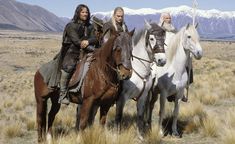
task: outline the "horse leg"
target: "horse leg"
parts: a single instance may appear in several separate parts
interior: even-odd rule
[[[159,125],[160,133],[161,135],[165,134],[163,133],[164,131],[162,127],[163,119],[165,115],[165,106],[166,96],[166,92],[161,92],[160,99],[160,103],[159,118]]]
[[[172,135],[177,137],[180,136],[177,130],[177,121],[179,110],[180,103],[179,102],[179,98],[183,96],[183,90],[180,90],[177,95],[175,99],[174,106],[173,116],[172,131]]]
[[[101,105],[100,108],[100,123],[103,127],[105,125],[106,121],[107,114],[111,106],[112,105]]]
[[[38,96],[36,97],[37,107],[37,114],[36,118],[37,116],[38,133],[38,142],[40,142],[44,141],[46,136],[45,137],[46,133],[46,123],[47,107],[47,99],[42,98],[44,97]]]
[[[116,108],[115,123],[116,127],[119,132],[121,129],[121,123],[123,115],[123,111],[126,101],[124,95],[121,94],[119,97],[119,98],[116,103]]]
[[[83,130],[87,127],[89,116],[90,118],[90,115],[93,103],[94,103],[94,99],[92,98],[95,96],[91,96],[87,97],[87,98],[83,100],[83,103],[81,109],[80,118],[80,122],[79,129]]]
[[[93,124],[95,117],[96,114],[99,107],[97,106],[99,105],[93,105],[91,111],[88,121],[89,126],[91,126]]]
[[[158,97],[158,95],[154,93],[152,93],[152,94],[149,105],[149,110],[148,119],[147,119],[150,129],[152,128],[152,114],[155,102],[157,101]]]
[[[49,111],[48,118],[48,125],[47,140],[50,141],[51,141],[52,135],[52,127],[55,117],[59,110],[61,105],[58,103],[59,95],[60,94],[56,93],[50,97],[52,105],[51,106],[50,113]]]
[[[152,117],[151,110],[152,110],[150,104],[150,103],[152,99],[152,94],[149,90],[149,93],[148,93],[146,102],[145,107],[144,116],[144,120],[145,132],[150,132],[151,128],[151,115]]]
[[[79,131],[80,117],[80,113],[82,105],[83,104],[79,104],[77,105],[76,118],[76,126],[75,126],[77,131]]]
[[[143,95],[138,99],[137,104],[137,124],[138,130],[140,133],[141,137],[145,135],[147,131],[146,127],[145,118],[144,119],[145,115],[145,112],[147,112],[147,105],[146,105],[148,100],[147,95],[143,93]]]

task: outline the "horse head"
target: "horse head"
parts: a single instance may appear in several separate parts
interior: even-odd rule
[[[133,47],[132,44],[132,37],[134,33],[135,30],[130,31],[132,32],[120,32],[118,33],[114,31],[113,33],[118,36],[117,37],[115,40],[113,48],[113,55],[115,63],[116,67],[117,65],[117,70],[118,76],[120,80],[128,79],[131,77],[132,73],[132,67],[131,60]]]
[[[153,62],[154,60],[158,66],[164,66],[166,63],[166,58],[164,46],[165,36],[165,30],[161,27],[157,25],[159,24],[153,23],[149,24],[146,20],[145,22],[145,26],[146,32],[145,40],[146,46],[148,53],[151,53],[155,55],[152,55]]]
[[[182,44],[185,50],[191,52],[194,56],[197,59],[201,59],[201,58],[203,54],[202,48],[199,42],[199,36],[197,30],[196,31],[197,25],[196,26],[188,24],[187,25],[185,29],[185,32],[184,32]]]

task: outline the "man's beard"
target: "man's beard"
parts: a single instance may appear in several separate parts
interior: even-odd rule
[[[175,29],[173,25],[168,23],[164,23],[163,26],[167,31],[174,31]]]

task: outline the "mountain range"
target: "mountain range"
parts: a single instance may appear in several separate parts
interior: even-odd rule
[[[201,37],[207,39],[234,39],[235,41],[235,11],[229,11],[225,12],[214,9],[210,10],[203,10],[197,9],[196,11],[195,18],[195,22],[199,23],[198,31]],[[124,7],[125,15],[125,21],[127,25],[130,29],[134,28],[134,27],[138,29],[144,26],[144,20],[155,22],[159,22],[160,15],[161,13],[166,12],[170,13],[172,17],[172,22],[177,29],[179,29],[189,23],[192,23],[193,14],[193,10],[191,7],[185,6],[180,6],[178,7],[171,7],[163,9],[157,10],[149,8],[136,9],[136,10]],[[110,11],[106,12],[97,12],[93,14],[102,19],[106,19],[106,20],[110,18],[113,12],[114,11]]]
[[[0,29],[12,29],[16,30],[37,31],[50,31],[59,32],[63,31],[65,25],[71,19],[64,17],[59,17],[45,9],[36,5],[31,5],[16,1],[17,0],[0,0]],[[211,39],[230,39],[235,40],[235,11],[220,11],[215,9],[209,10],[204,10],[196,9],[196,22],[199,23],[198,32],[202,38]],[[172,22],[177,29],[179,29],[188,23],[192,23],[193,11],[192,7],[184,6],[177,7],[170,7],[158,10],[149,8],[136,9],[132,9],[124,7],[125,15],[125,21],[129,29],[136,28],[140,28],[144,26],[144,20],[155,22],[159,22],[160,14],[163,12],[169,12],[172,16]],[[113,11],[108,11],[106,12],[96,12],[92,14],[104,20],[108,20],[111,16]]]

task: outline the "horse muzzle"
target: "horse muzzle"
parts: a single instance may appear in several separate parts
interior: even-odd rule
[[[202,58],[203,54],[203,52],[201,51],[196,51],[194,54],[195,59],[200,60]]]
[[[161,67],[165,65],[166,63],[166,57],[165,53],[159,53],[155,54],[155,62],[157,66],[161,66]]]
[[[119,80],[125,80],[129,79],[132,75],[133,70],[131,69],[126,68],[122,65],[119,65],[118,68],[118,76]]]

